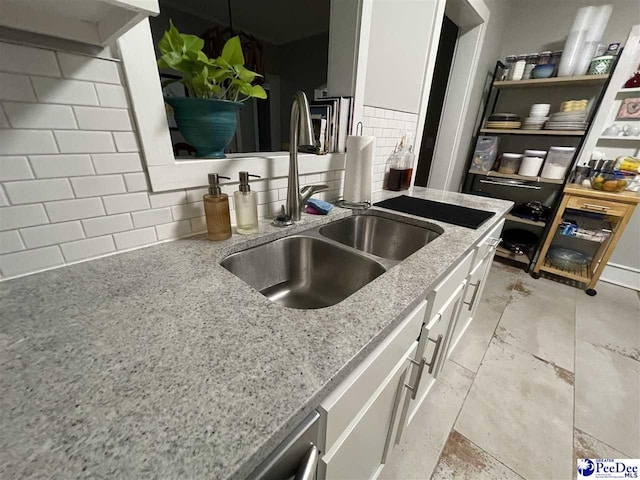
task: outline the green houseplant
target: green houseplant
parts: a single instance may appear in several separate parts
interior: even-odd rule
[[[170,26],[158,44],[161,55],[157,62],[160,69],[173,69],[181,75],[182,79],[165,82],[179,81],[185,85],[191,97],[165,97],[165,101],[173,108],[177,126],[187,141],[196,148],[199,156],[213,158],[225,158],[224,150],[234,136],[237,126],[237,111],[243,107],[243,102],[252,97],[264,99],[268,97],[261,85],[251,85],[260,75],[244,67],[244,57],[240,40],[238,36],[231,37],[225,44],[219,57],[211,60],[202,50],[205,42],[197,36],[180,33],[170,20]]]

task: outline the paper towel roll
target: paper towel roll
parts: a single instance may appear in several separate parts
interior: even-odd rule
[[[371,199],[372,175],[372,170],[375,148],[375,137],[371,136],[348,136],[346,146],[346,166],[343,197],[345,201],[354,203],[369,202]]]

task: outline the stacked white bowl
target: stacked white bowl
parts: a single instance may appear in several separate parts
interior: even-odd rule
[[[525,129],[534,130],[539,130],[543,128],[544,124],[548,119],[548,115],[550,110],[550,104],[532,104],[530,111],[529,116],[523,119],[522,126],[521,128]]]

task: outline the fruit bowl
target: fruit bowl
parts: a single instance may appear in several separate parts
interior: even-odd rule
[[[591,176],[590,181],[591,187],[596,190],[612,192],[619,192],[625,190],[630,180],[630,176],[618,171],[612,172],[596,172]]]

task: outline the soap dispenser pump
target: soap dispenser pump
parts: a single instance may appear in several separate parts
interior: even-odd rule
[[[220,178],[231,179],[228,177],[221,176],[216,173],[208,174],[209,189],[209,193],[203,196],[204,206],[209,240],[219,241],[227,239],[232,236],[228,195],[221,192],[219,181]]]
[[[252,175],[245,171],[239,173],[240,184],[238,191],[234,192],[234,201],[236,216],[236,224],[237,232],[241,234],[251,234],[259,232],[259,228],[257,206],[257,197],[256,193],[251,191],[249,184],[249,177],[261,178],[257,175]]]

